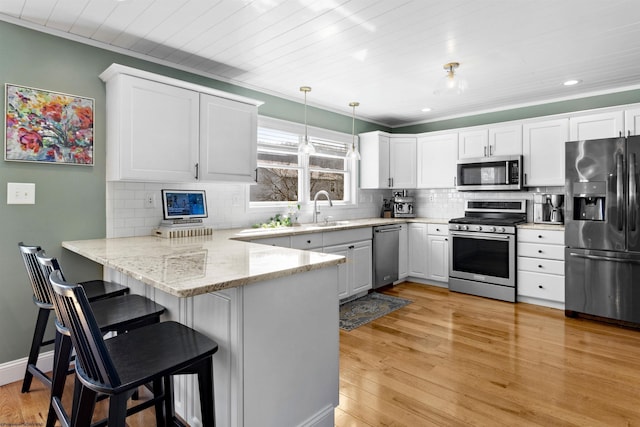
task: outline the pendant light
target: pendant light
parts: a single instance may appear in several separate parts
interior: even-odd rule
[[[311,91],[311,87],[307,86],[300,87],[300,91],[304,93],[304,137],[303,141],[299,144],[298,148],[298,152],[303,153],[310,154],[314,154],[316,151],[314,146],[309,140],[308,136],[307,121],[307,93]]]
[[[353,109],[352,120],[352,144],[347,153],[347,157],[351,159],[360,160],[361,156],[356,146],[355,139],[356,138],[355,133],[355,107],[359,106],[359,102],[350,102],[349,105]]]
[[[467,82],[458,75],[456,75],[455,70],[459,68],[460,64],[457,62],[452,62],[444,64],[443,68],[447,73],[447,75],[439,81],[435,91],[434,92],[435,95],[458,95],[463,93],[467,87]]]

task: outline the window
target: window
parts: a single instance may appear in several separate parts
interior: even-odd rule
[[[304,133],[302,125],[262,118],[258,130],[258,159],[257,184],[250,187],[250,200],[255,206],[269,203],[284,204],[291,202],[303,203],[311,201],[318,191],[324,190],[329,193],[333,201],[352,203],[354,181],[352,172],[355,168],[355,162],[345,157],[351,140],[351,135],[314,128],[314,133],[309,132],[309,137],[316,149],[316,153],[311,155],[298,153],[298,144]],[[262,123],[266,120],[267,124]]]

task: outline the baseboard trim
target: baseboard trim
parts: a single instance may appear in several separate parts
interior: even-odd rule
[[[27,357],[0,364],[0,386],[12,383],[17,381],[21,381],[24,377],[27,363]],[[37,365],[39,369],[45,372],[49,372],[52,371],[53,363],[53,350],[51,350],[40,354]]]

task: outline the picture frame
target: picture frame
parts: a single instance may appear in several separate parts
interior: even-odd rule
[[[53,91],[6,83],[5,88],[5,161],[34,162],[89,166],[94,166],[94,115],[95,99]]]

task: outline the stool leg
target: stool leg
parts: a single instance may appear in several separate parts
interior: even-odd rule
[[[164,377],[164,389],[165,421],[166,425],[174,425],[174,416],[175,414],[174,409],[172,376],[168,375]]]
[[[50,310],[39,308],[38,310],[38,314],[29,355],[21,392],[25,393],[29,391],[33,376],[30,370],[36,367],[36,366],[48,321]]]
[[[119,394],[113,395],[109,398],[109,402],[108,421],[107,423],[109,427],[126,427],[126,415],[128,395],[126,394]]]
[[[214,388],[213,375],[212,358],[210,357],[200,363],[197,372],[200,399],[201,413],[203,427],[215,427],[215,411]]]
[[[83,386],[81,382],[76,379],[74,388],[79,389],[77,401],[74,399],[72,411],[71,426],[74,427],[90,427],[93,414],[95,407],[97,393],[87,387]]]
[[[164,400],[158,400],[155,404],[156,426],[159,427],[164,427],[167,425],[166,420],[166,416],[164,412]],[[163,386],[162,379],[153,379],[153,395],[155,399],[163,394]]]
[[[63,335],[56,331],[54,354],[54,362],[52,378],[51,399],[48,416],[47,417],[46,427],[53,427],[56,419],[56,414],[53,405],[53,399],[57,398],[61,400],[67,376],[72,349],[72,345],[70,337]]]

